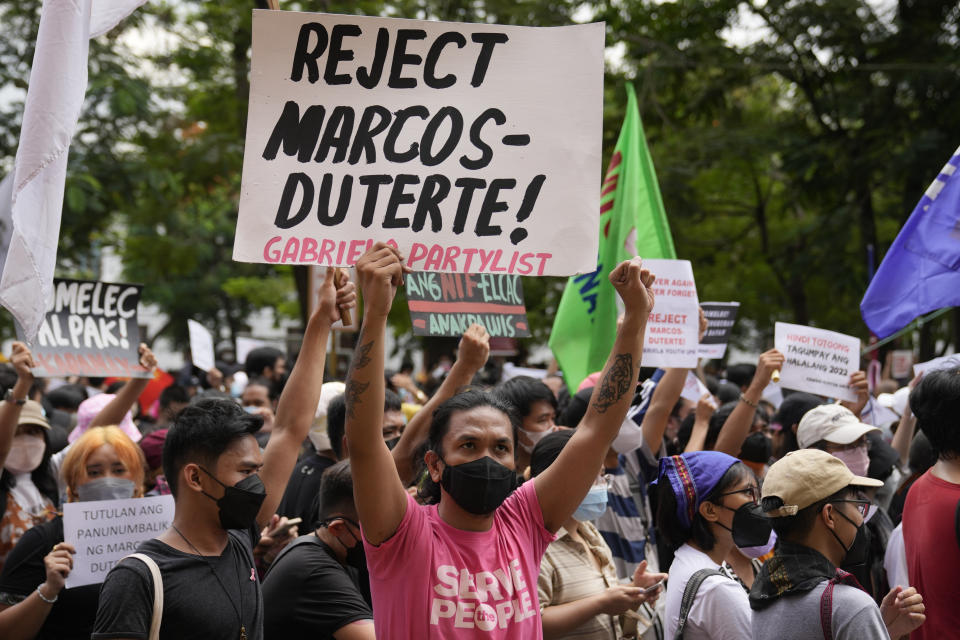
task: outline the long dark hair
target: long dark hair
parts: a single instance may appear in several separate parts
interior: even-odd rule
[[[657,528],[669,546],[674,551],[687,542],[692,541],[703,551],[711,551],[717,542],[707,522],[696,508],[692,522],[689,528],[683,525],[677,515],[677,500],[669,480],[662,478],[658,483],[658,495]],[[736,484],[753,476],[753,471],[739,460],[729,468],[701,502],[711,502],[719,505],[720,495]]]
[[[50,464],[52,453],[49,434],[49,430],[41,427],[40,431],[45,444],[44,454],[38,467],[31,472],[31,480],[40,492],[51,501],[55,509],[59,509],[60,502],[59,497],[59,488],[56,476]],[[9,493],[16,485],[16,477],[4,467],[0,479],[0,497],[1,501],[0,509],[6,509],[6,501]]]
[[[426,451],[432,451],[442,457],[442,441],[449,430],[450,419],[454,413],[486,406],[503,412],[508,418],[511,423],[514,447],[516,443],[520,419],[514,407],[497,394],[479,390],[473,389],[458,394],[447,400],[438,407],[433,415],[427,440]],[[441,494],[440,486],[426,472],[418,489],[418,497],[423,504],[434,504],[439,503]]]

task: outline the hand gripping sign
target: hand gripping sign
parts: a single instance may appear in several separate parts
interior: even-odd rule
[[[375,240],[397,245],[415,271],[563,275],[593,271],[597,257],[599,199],[596,179],[602,138],[603,24],[537,28],[254,10],[250,102],[234,260],[249,262],[352,266]]]

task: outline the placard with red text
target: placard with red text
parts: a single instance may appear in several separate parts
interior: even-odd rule
[[[375,240],[391,243],[404,253],[407,265],[416,271],[563,276],[594,271],[597,257],[602,132],[604,28],[602,23],[543,28],[260,10],[254,12],[249,109],[234,256],[235,261],[351,267]]]
[[[686,260],[644,259],[642,265],[656,275],[654,286],[655,304],[647,322],[642,358],[642,366],[666,368],[692,368],[697,366],[698,358],[699,303],[691,263]]]
[[[849,387],[850,376],[858,370],[860,357],[860,339],[840,333],[801,325],[777,322],[775,326],[775,347],[787,358],[781,371],[780,383],[781,387],[843,400],[856,400],[856,395]]]

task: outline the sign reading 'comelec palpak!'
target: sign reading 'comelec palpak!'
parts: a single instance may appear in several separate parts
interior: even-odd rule
[[[391,243],[405,254],[408,265],[418,271],[531,275],[568,275],[594,270],[598,240],[599,191],[596,179],[602,138],[603,24],[535,28],[274,11],[254,11],[250,102],[234,259],[249,262],[351,266],[376,240]]]

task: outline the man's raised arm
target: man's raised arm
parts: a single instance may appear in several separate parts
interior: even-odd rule
[[[444,381],[434,395],[410,421],[392,452],[401,480],[406,487],[414,478],[416,466],[413,456],[421,444],[426,440],[433,414],[442,403],[455,395],[460,388],[470,384],[475,374],[485,365],[489,355],[489,335],[484,327],[473,323],[463,335],[458,348],[458,357]]]
[[[271,519],[281,499],[296,462],[301,445],[306,438],[314,418],[319,401],[326,358],[326,346],[331,326],[339,317],[339,308],[353,308],[356,300],[355,285],[346,281],[346,276],[341,274],[340,287],[336,284],[337,272],[332,268],[328,268],[320,290],[318,304],[308,322],[299,356],[279,400],[273,429],[263,456],[264,464],[260,474],[267,491],[267,496],[257,516],[258,527],[262,527]]]
[[[345,429],[350,455],[355,501],[365,538],[372,544],[379,544],[395,533],[406,511],[407,497],[390,451],[382,437],[382,428],[385,380],[384,375],[384,342],[387,319],[397,287],[401,284],[404,270],[400,253],[383,243],[378,243],[357,262],[357,279],[364,299],[364,317],[359,339],[347,377],[345,393],[346,410]]]
[[[637,379],[647,318],[653,306],[654,298],[651,287],[655,278],[648,270],[642,268],[642,261],[637,257],[619,264],[610,274],[610,280],[625,304],[625,315],[599,383],[594,390],[587,410],[576,431],[553,464],[534,480],[546,528],[554,532],[572,515],[596,478],[608,449],[618,432],[632,398]]]

